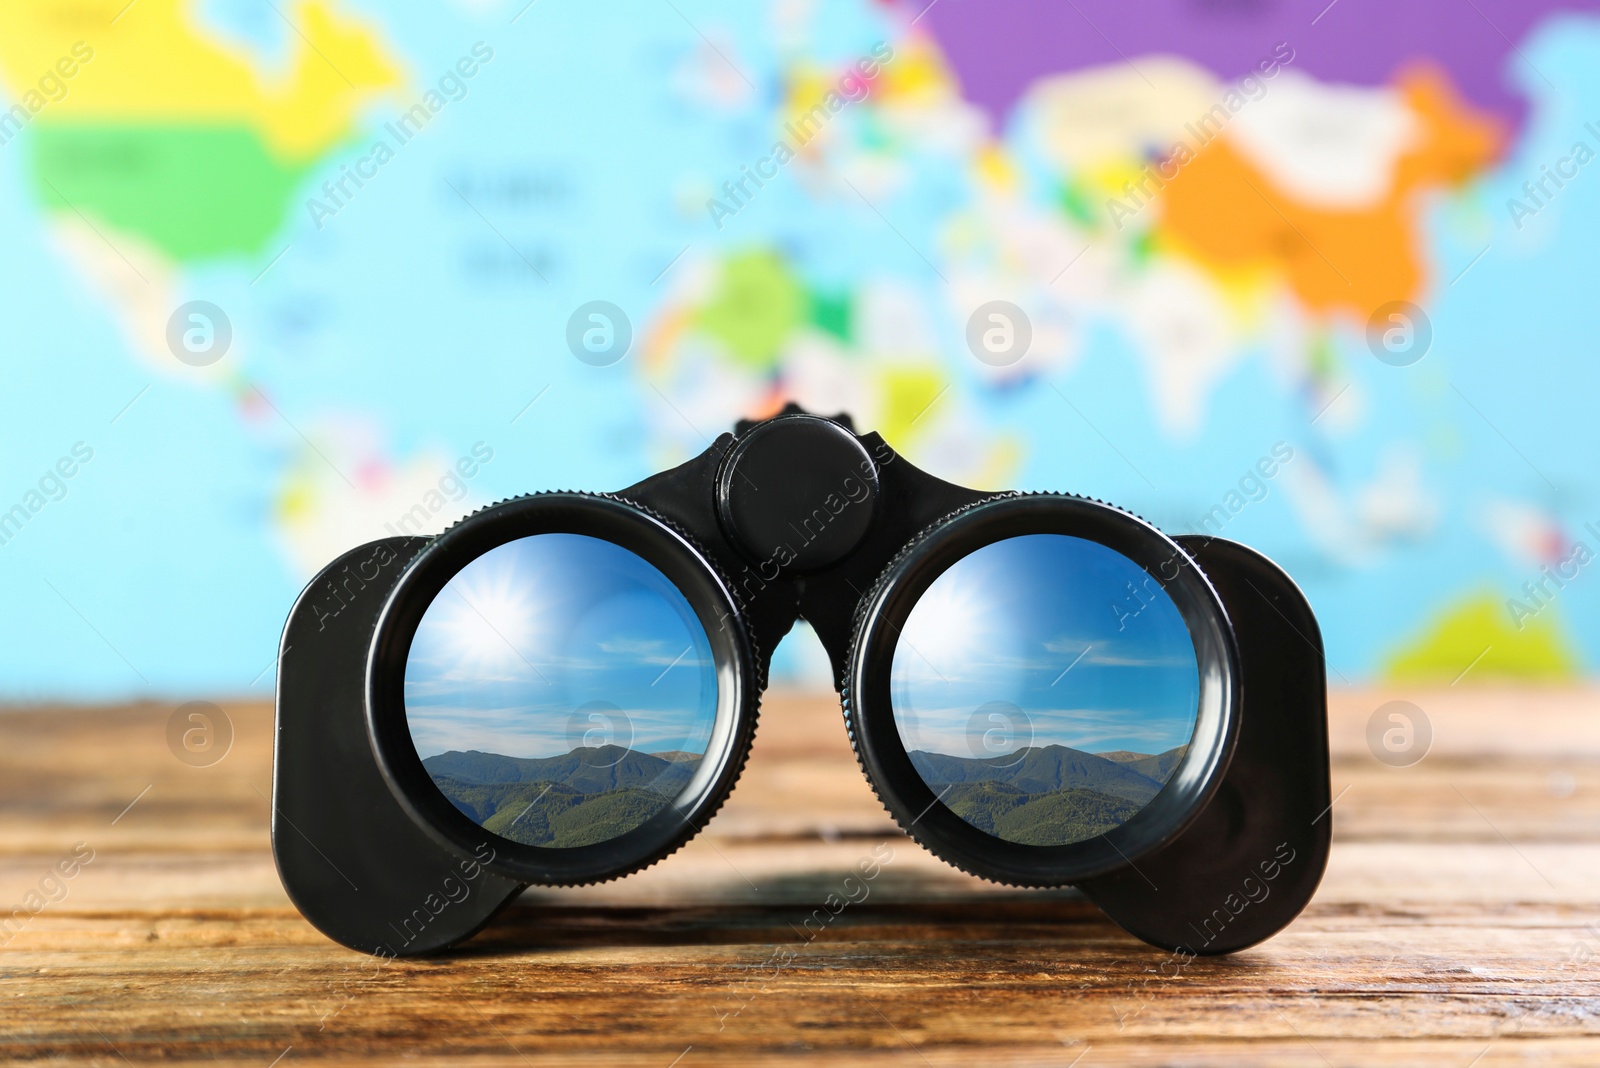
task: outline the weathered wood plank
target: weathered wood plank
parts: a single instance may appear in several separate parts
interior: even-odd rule
[[[648,872],[597,888],[531,892],[457,955],[418,961],[374,961],[330,945],[284,899],[267,851],[271,711],[230,705],[235,748],[213,768],[189,768],[165,748],[166,707],[11,712],[0,719],[0,903],[18,901],[82,841],[94,858],[0,950],[0,1057],[12,1062],[101,1063],[192,1060],[253,1065],[318,1060],[379,1064],[674,1063],[786,1063],[842,1057],[908,1064],[1445,1064],[1600,1063],[1600,848],[1600,725],[1593,691],[1410,696],[1433,721],[1434,749],[1413,768],[1386,768],[1366,750],[1366,717],[1388,694],[1337,694],[1334,705],[1335,848],[1321,892],[1296,925],[1263,946],[1224,960],[1176,961],[1123,935],[1076,892],[995,888],[950,869],[898,833],[862,779],[828,699],[772,698],[745,780],[704,836]],[[895,850],[866,899],[831,916],[823,904],[859,859],[882,843]]]

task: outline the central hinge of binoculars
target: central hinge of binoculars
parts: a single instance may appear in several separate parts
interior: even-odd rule
[[[808,414],[791,405],[781,416],[759,423],[741,423],[739,436],[721,466],[717,482],[717,509],[723,527],[740,550],[756,560],[772,561],[784,572],[816,571],[844,558],[857,546],[870,528],[880,484],[877,465],[850,428],[848,417],[825,418]]]

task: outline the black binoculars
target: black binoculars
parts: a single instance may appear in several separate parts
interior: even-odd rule
[[[1297,585],[1266,557],[1235,542],[1201,536],[1168,537],[1132,514],[1092,499],[1056,493],[976,492],[917,470],[876,434],[857,435],[848,416],[818,417],[791,405],[773,419],[741,422],[695,459],[615,493],[546,492],[482,508],[436,537],[390,537],[347,552],[316,576],[296,602],[283,633],[278,676],[272,843],[283,885],[307,919],[336,942],[385,957],[432,952],[469,937],[527,885],[581,885],[621,877],[659,861],[693,837],[723,804],[747,760],[773,647],[801,619],[826,647],[850,740],[871,786],[905,832],[949,863],[988,880],[1024,887],[1076,886],[1133,936],[1191,955],[1235,952],[1280,931],[1312,897],[1326,863],[1331,826],[1324,664],[1318,624]]]

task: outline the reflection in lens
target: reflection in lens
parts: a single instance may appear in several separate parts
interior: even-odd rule
[[[1127,821],[1159,793],[1182,757],[1195,729],[1200,673],[1186,623],[1156,578],[1127,558],[1099,543],[1059,534],[1013,537],[987,545],[959,560],[935,580],[912,609],[897,641],[891,670],[891,699],[900,738],[916,770],[945,805],[972,825],[1003,840],[1030,845],[1062,845],[1102,835]]]
[[[522,844],[566,849],[601,842],[633,830],[662,811],[690,780],[706,751],[715,719],[718,693],[715,667],[708,637],[683,594],[653,565],[613,543],[581,535],[541,534],[505,543],[474,559],[449,582],[425,611],[412,642],[406,669],[405,701],[409,731],[426,771],[454,806],[487,830]]]

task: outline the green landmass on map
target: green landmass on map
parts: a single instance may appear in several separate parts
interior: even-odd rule
[[[90,223],[142,238],[180,264],[224,256],[260,254],[282,225],[292,197],[308,166],[276,159],[254,130],[241,126],[147,125],[115,127],[95,124],[42,123],[32,135],[31,175],[38,198],[50,211],[83,215]]]

